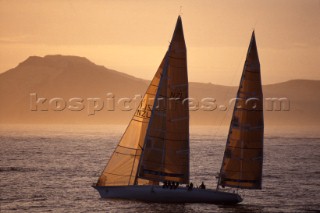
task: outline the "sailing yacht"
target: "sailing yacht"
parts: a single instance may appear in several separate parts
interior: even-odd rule
[[[262,150],[263,128],[262,102],[258,100],[262,95],[259,64],[254,36],[252,37],[238,93],[238,97],[234,111],[218,183],[217,189],[203,189],[195,188],[191,190],[186,187],[177,186],[179,184],[189,184],[189,159],[190,153],[189,140],[188,81],[186,47],[184,37],[181,17],[179,15],[169,47],[157,71],[114,152],[94,187],[99,193],[102,198],[137,200],[147,202],[178,203],[219,203],[234,204],[242,202],[240,194],[223,191],[220,187],[253,188],[261,187]],[[254,101],[250,101],[251,109],[247,108],[241,98],[254,97]],[[168,182],[177,184],[174,191],[159,184]]]

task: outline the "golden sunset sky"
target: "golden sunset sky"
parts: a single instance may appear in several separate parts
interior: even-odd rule
[[[134,0],[103,1],[98,0],[60,1],[52,0],[44,1],[36,0],[32,1],[2,0],[0,4],[0,73],[16,66],[29,56],[34,55],[42,56],[50,54],[76,55],[86,57],[97,64],[138,77],[150,80],[158,67],[168,47],[181,6],[184,29],[188,52],[189,81],[210,82],[215,84],[234,85],[238,84],[253,28],[255,28],[262,72],[263,83],[267,84],[294,79],[320,79],[320,0],[220,0],[174,0],[170,1]]]

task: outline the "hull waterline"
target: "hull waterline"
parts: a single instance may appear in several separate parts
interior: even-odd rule
[[[186,188],[178,187],[180,188],[174,189],[163,188],[160,186],[152,186],[148,185],[142,186],[136,185],[138,186],[93,186],[100,194],[101,198],[114,199],[136,200],[145,202],[162,203],[202,203],[225,204],[236,204],[242,201],[242,199],[239,194],[207,189],[205,190],[196,188],[189,190]]]

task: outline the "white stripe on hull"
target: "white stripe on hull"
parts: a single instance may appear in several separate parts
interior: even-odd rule
[[[145,202],[166,203],[210,203],[219,204],[223,203],[228,204],[235,204],[241,202],[242,198],[238,194],[219,191],[207,189],[206,190],[202,189],[195,188],[191,190],[187,190],[187,188],[180,187],[176,189],[161,188],[161,186],[141,185],[135,186],[93,186],[100,194],[101,198],[120,199],[132,200],[136,200]]]

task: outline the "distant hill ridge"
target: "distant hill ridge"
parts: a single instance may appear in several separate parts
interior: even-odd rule
[[[133,97],[137,94],[144,94],[149,82],[145,80],[97,65],[86,58],[76,56],[48,55],[44,57],[31,56],[16,67],[0,74],[0,97],[2,101],[0,108],[0,123],[43,123],[100,124],[127,123],[133,114],[135,107],[130,111],[123,111],[119,110],[111,111],[105,110],[107,104],[106,99],[112,97],[107,93],[112,93],[116,102],[123,97]],[[265,111],[265,123],[272,125],[320,125],[320,108],[320,80],[290,80],[290,81],[263,86],[264,98],[287,98],[290,102],[289,111]],[[211,111],[201,110],[201,102],[199,102],[199,110],[191,112],[191,124],[207,124],[212,125],[229,124],[232,110],[221,111],[219,106],[224,105],[229,109],[233,109],[228,104],[229,100],[235,97],[237,87],[202,83],[190,82],[190,97],[199,101],[203,98],[210,97],[215,99],[216,109]],[[58,111],[51,110],[48,104],[48,110],[31,110],[33,102],[31,94],[36,94],[38,98],[46,98],[48,103],[53,98],[61,98],[68,104],[68,99],[76,97],[84,99],[84,110],[79,111],[65,110]],[[100,98],[105,103],[104,108],[89,116],[86,107],[88,103],[87,98]]]
[[[65,67],[71,64],[76,64],[91,65],[95,65],[95,64],[87,59],[88,58],[77,56],[72,56],[54,55],[47,55],[43,57],[37,56],[31,56],[29,57],[24,61],[19,64],[19,66],[38,65],[43,65],[57,67]]]

